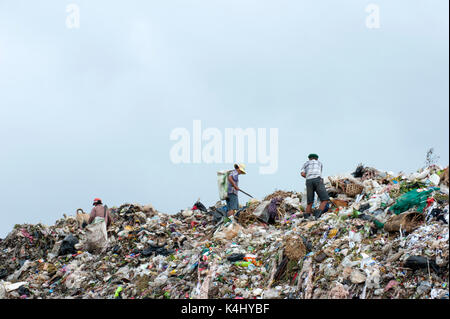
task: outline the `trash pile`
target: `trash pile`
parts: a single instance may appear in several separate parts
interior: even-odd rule
[[[125,204],[110,211],[114,223],[108,228],[107,243],[94,250],[86,243],[86,231],[79,216],[65,216],[52,226],[23,224],[15,226],[5,239],[0,241],[0,298],[40,298],[44,299],[71,298],[135,299],[144,298],[188,299],[193,298],[285,298],[289,299],[408,298],[448,299],[449,233],[449,188],[448,169],[432,166],[409,175],[384,172],[359,165],[354,173],[323,179],[332,200],[329,210],[317,218],[304,215],[306,196],[302,193],[277,191],[260,201],[252,199],[233,216],[228,217],[222,201],[207,209],[199,200],[192,207],[171,215],[158,212],[150,205]]]

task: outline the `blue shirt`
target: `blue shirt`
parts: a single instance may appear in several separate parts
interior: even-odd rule
[[[231,176],[236,185],[237,187],[239,182],[238,178],[239,174],[237,170],[235,169],[229,173],[229,176]],[[238,194],[238,192],[228,180],[228,189],[227,193],[230,194]]]

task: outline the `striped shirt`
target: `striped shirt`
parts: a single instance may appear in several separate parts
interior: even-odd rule
[[[321,162],[317,160],[313,159],[306,162],[303,166],[301,170],[301,172],[305,172],[306,174],[306,179],[311,179],[319,177],[321,177],[323,167]]]

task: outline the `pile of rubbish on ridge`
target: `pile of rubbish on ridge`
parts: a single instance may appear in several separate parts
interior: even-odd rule
[[[331,199],[328,211],[319,217],[305,217],[306,197],[303,193],[278,190],[261,200],[251,199],[233,216],[228,217],[225,205],[221,201],[207,208],[199,200],[190,208],[171,215],[159,212],[150,205],[126,204],[111,209],[112,223],[107,232],[107,241],[97,250],[86,244],[87,233],[77,216],[64,216],[51,226],[25,224],[16,226],[0,243],[0,298],[43,299],[72,298],[134,299],[141,298],[187,299],[192,298],[236,298],[340,299],[359,298],[408,299],[412,298],[449,299],[448,275],[449,271],[449,169],[434,165],[411,174],[384,172],[360,164],[352,174],[323,178]]]

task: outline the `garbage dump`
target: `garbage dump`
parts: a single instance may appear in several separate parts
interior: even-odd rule
[[[431,166],[411,174],[385,172],[361,165],[351,174],[327,177],[324,181],[331,200],[329,210],[317,218],[312,215],[304,217],[305,195],[294,191],[277,191],[261,200],[252,199],[233,216],[227,217],[223,200],[208,208],[198,201],[191,207],[176,214],[160,213],[150,205],[125,204],[111,210],[113,222],[104,235],[92,239],[85,224],[85,216],[64,216],[52,226],[23,224],[16,226],[0,243],[0,298],[42,299],[77,298],[92,299],[134,299],[143,298],[176,299],[204,298],[257,299],[448,299],[449,235],[449,194],[448,167]],[[89,250],[93,240],[107,240],[95,250]]]

